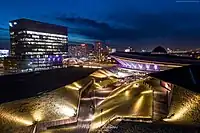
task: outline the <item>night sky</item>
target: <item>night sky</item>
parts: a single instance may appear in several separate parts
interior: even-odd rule
[[[112,46],[122,47],[129,46],[136,48],[152,48],[158,45],[162,45],[166,47],[170,47],[174,48],[178,47],[191,48],[199,47],[200,41],[200,2],[196,1],[186,2],[178,2],[174,0],[1,0],[0,9],[0,47],[9,47],[9,41],[8,24],[9,20],[21,18],[27,18],[55,24],[62,25],[69,27],[69,41],[82,41],[91,42],[97,40],[103,40],[108,42]]]

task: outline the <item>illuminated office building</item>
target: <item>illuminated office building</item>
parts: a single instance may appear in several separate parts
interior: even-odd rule
[[[88,45],[86,44],[72,44],[68,46],[68,55],[71,57],[82,58],[83,57],[87,58],[89,53],[88,50]]]
[[[103,54],[103,46],[101,42],[96,42],[94,46],[94,50],[95,56],[98,61],[101,61]]]
[[[80,54],[79,55],[80,59],[82,57],[87,57],[88,55],[88,48],[87,44],[80,44],[79,49]]]
[[[0,49],[0,58],[9,56],[9,50],[4,49]]]
[[[66,27],[35,21],[27,19],[17,19],[19,20],[14,20],[9,23],[10,28],[11,50],[11,56],[19,57],[22,62],[24,58],[27,62],[28,59],[29,61],[27,65],[32,69],[54,68],[61,67],[62,63],[63,55],[64,57],[67,53],[68,40],[67,29]]]

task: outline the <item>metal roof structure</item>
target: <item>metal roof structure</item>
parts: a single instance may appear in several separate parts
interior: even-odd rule
[[[186,66],[172,69],[164,71],[154,73],[150,73],[149,76],[165,81],[184,88],[192,91],[198,93],[200,93],[200,65],[188,65],[190,66]]]

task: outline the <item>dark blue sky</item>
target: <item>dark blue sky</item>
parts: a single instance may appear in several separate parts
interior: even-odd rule
[[[151,48],[159,45],[163,45],[166,47],[189,47],[191,48],[200,46],[200,3],[196,2],[177,2],[174,0],[9,0],[2,0],[0,6],[0,43],[1,47],[8,46],[8,42],[9,38],[8,33],[8,21],[11,20],[21,18],[28,18],[55,24],[63,25],[69,27],[69,39],[73,41],[80,41],[85,40],[89,41],[98,40],[107,40],[111,45],[123,47],[124,46],[131,46],[137,48],[141,47],[143,48],[147,47]]]

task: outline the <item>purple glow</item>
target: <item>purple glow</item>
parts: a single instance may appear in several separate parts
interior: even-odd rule
[[[139,68],[142,69],[143,67],[143,65],[142,64],[138,64]]]
[[[131,63],[132,68],[136,68],[135,67],[134,63]]]
[[[124,63],[120,60],[119,59],[115,59],[123,66]]]
[[[136,63],[133,61],[129,61],[118,59],[116,59],[122,68],[123,67],[133,69],[146,70],[150,70],[159,71],[159,66],[155,64],[153,65],[142,63],[138,64],[140,63]]]
[[[156,65],[154,65],[154,69],[157,70],[158,68],[158,66]]]
[[[136,64],[133,64],[133,66],[136,70],[137,67]]]
[[[128,62],[126,63],[129,68],[133,68],[132,67],[130,62]]]
[[[122,66],[127,67],[126,63],[122,61],[121,62]]]
[[[130,67],[130,66],[128,62],[125,62],[126,65],[129,69]]]
[[[146,68],[149,69],[150,67],[150,65],[146,64]]]

